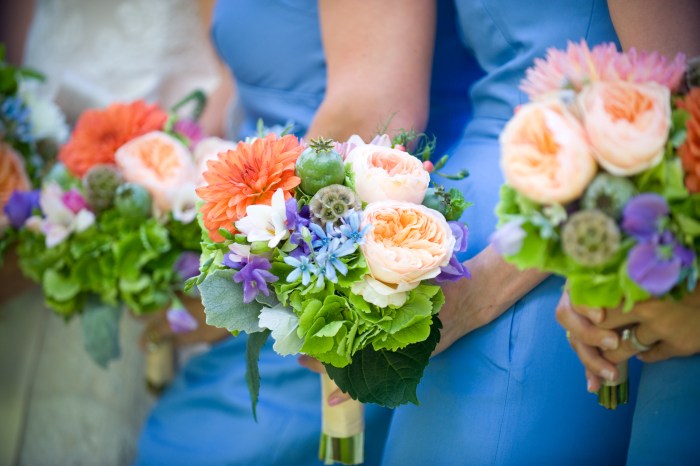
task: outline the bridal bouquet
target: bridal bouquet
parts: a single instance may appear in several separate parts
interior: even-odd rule
[[[569,45],[567,51],[550,50],[546,60],[537,60],[521,86],[533,101],[520,107],[501,135],[502,165],[506,180],[497,210],[501,224],[493,240],[508,261],[522,268],[535,268],[565,276],[573,304],[596,307],[632,309],[634,303],[654,297],[680,297],[696,287],[700,241],[700,89],[691,89],[691,80],[684,86],[685,58],[679,55],[672,62],[654,53],[618,52],[612,44],[590,48],[583,43]],[[599,402],[610,410],[627,401],[628,385],[624,369],[620,380],[600,389]]]
[[[20,265],[27,276],[41,284],[47,305],[67,320],[80,314],[86,350],[97,363],[104,366],[119,355],[118,325],[123,305],[138,315],[162,309],[172,301],[186,279],[197,273],[201,234],[196,221],[195,187],[200,182],[195,158],[191,150],[202,138],[201,131],[195,123],[141,101],[127,104],[117,103],[100,110],[87,110],[79,119],[68,142],[59,150],[59,164],[44,178],[41,190],[32,200],[31,206],[14,219],[19,230],[19,247]],[[198,92],[182,102],[204,98]]]
[[[445,299],[438,283],[469,276],[454,254],[466,248],[466,226],[455,221],[467,205],[459,192],[430,186],[429,164],[406,152],[400,141],[382,135],[367,145],[356,135],[343,145],[322,139],[312,140],[308,147],[293,136],[270,135],[244,143],[208,162],[204,186],[196,191],[203,200],[200,219],[211,240],[203,245],[201,275],[196,279],[210,324],[234,332],[248,332],[248,376],[254,411],[259,389],[257,366],[258,353],[270,334],[274,340],[273,350],[282,355],[306,354],[324,363],[329,377],[323,378],[324,398],[337,385],[356,399],[331,408],[323,402],[323,430],[320,459],[355,464],[363,459],[363,418],[361,402],[372,402],[391,407],[411,401],[417,404],[416,389],[428,360],[439,339],[440,323],[436,316]]]
[[[23,68],[17,68],[4,61],[4,50],[0,45],[0,264],[5,249],[17,239],[16,229],[24,212],[31,209],[38,199],[38,193],[31,189],[39,186],[41,176],[52,166],[58,146],[64,142],[68,135],[68,128],[63,114],[55,103],[45,94],[45,90],[41,85],[43,78],[39,73]]]

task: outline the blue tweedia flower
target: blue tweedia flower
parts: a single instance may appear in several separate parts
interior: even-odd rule
[[[353,253],[357,247],[356,243],[348,241],[343,242],[338,238],[334,238],[330,243],[326,249],[317,256],[317,262],[322,269],[324,276],[332,282],[337,284],[337,276],[336,271],[342,275],[346,275],[348,270],[347,265],[339,259]]]
[[[327,222],[325,231],[315,223],[310,222],[309,227],[315,238],[312,242],[312,246],[316,251],[321,252],[325,251],[333,240],[337,237],[337,231],[332,222]]]
[[[289,256],[284,258],[284,262],[291,266],[295,267],[293,271],[286,277],[286,282],[295,282],[301,275],[302,281],[302,285],[307,286],[310,282],[312,274],[316,275],[319,269],[310,261],[308,256],[303,256],[296,258]]]
[[[371,226],[368,224],[361,228],[361,213],[353,210],[352,212],[345,216],[343,220],[344,222],[339,228],[340,233],[349,240],[360,245],[364,244],[365,240],[365,236]]]
[[[270,296],[270,291],[266,283],[276,282],[279,278],[270,272],[271,264],[267,259],[259,256],[251,256],[249,260],[233,277],[234,282],[239,283],[243,283],[244,299],[244,303],[251,303],[256,297],[260,291],[266,296]]]
[[[2,123],[2,132],[6,134],[10,132],[9,137],[21,142],[31,143],[33,140],[31,133],[31,125],[29,109],[19,97],[11,96],[4,99],[0,108],[0,120]]]

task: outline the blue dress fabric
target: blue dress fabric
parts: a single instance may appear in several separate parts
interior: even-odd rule
[[[634,399],[631,404],[609,412],[598,405],[595,395],[587,393],[581,364],[568,344],[564,331],[555,320],[554,310],[562,292],[563,280],[551,276],[493,322],[466,335],[444,352],[432,359],[418,390],[421,406],[403,406],[395,410],[384,455],[385,465],[427,464],[522,465],[625,464]],[[487,246],[496,223],[495,208],[503,180],[499,164],[499,134],[517,106],[528,99],[518,88],[525,70],[550,47],[565,47],[567,42],[585,39],[592,45],[616,40],[605,0],[455,0],[464,46],[474,54],[486,75],[472,87],[473,117],[445,169],[449,173],[466,167],[471,174],[467,180],[445,184],[461,188],[466,199],[475,203],[463,215],[470,228],[470,246],[464,258],[472,257]],[[636,387],[639,366],[633,362],[631,369],[632,387]],[[483,290],[487,293],[496,293],[500,290]]]
[[[260,398],[257,409],[258,422],[253,422],[245,376],[245,334],[216,344],[206,353],[193,358],[180,372],[173,383],[157,403],[145,424],[139,440],[137,465],[319,465],[317,453],[321,424],[321,396],[319,376],[298,365],[295,357],[280,357],[273,352],[271,341],[262,349],[259,364],[261,381]],[[283,125],[294,121],[294,130],[299,136],[304,134],[325,92],[325,64],[319,29],[316,0],[220,0],[215,8],[211,34],[219,54],[235,76],[240,105],[245,113],[241,137],[254,134],[257,119],[262,118],[266,126]],[[465,122],[470,117],[468,91],[471,82],[483,73],[461,45],[454,19],[454,6],[450,0],[440,0],[437,41],[431,97],[434,110],[430,125],[442,147],[448,147],[458,140]],[[371,405],[366,407],[365,464],[379,465],[392,411]],[[461,80],[450,79],[458,74]]]

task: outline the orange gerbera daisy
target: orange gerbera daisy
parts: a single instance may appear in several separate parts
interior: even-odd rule
[[[700,88],[695,88],[679,103],[679,107],[684,108],[690,113],[690,118],[687,123],[687,138],[685,142],[678,151],[686,174],[686,186],[692,193],[696,193],[700,192]]]
[[[300,184],[300,178],[295,175],[295,163],[303,149],[296,137],[289,135],[280,138],[272,133],[264,138],[259,138],[251,143],[239,143],[235,149],[219,153],[216,159],[210,160],[207,164],[208,170],[202,175],[207,184],[197,189],[197,194],[206,202],[201,209],[204,225],[208,230],[213,241],[223,241],[223,237],[218,233],[218,229],[223,228],[235,234],[234,222],[245,216],[247,207],[256,204],[270,205],[272,196],[277,189],[283,189],[286,200],[292,196],[294,188]]]
[[[105,109],[94,109],[85,111],[78,120],[69,142],[62,147],[59,153],[59,160],[63,162],[71,172],[77,176],[81,177],[93,166],[99,164],[114,164],[114,155],[117,149],[132,139],[152,131],[162,129],[168,117],[167,113],[155,105],[150,105],[140,100],[127,104],[118,103],[111,105]]]
[[[23,162],[21,156],[9,145],[4,143],[0,143],[0,217],[2,214],[2,209],[10,197],[13,191],[28,191],[31,187],[29,180],[26,174]]]

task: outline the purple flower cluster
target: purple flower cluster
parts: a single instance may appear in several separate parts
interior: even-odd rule
[[[665,199],[660,195],[651,193],[645,193],[632,198],[623,209],[622,229],[639,242],[628,253],[628,271],[630,278],[646,291],[656,296],[660,296],[670,291],[679,281],[683,275],[683,270],[691,266],[695,259],[694,253],[680,244],[672,232],[666,228],[669,211],[669,207]]]
[[[463,278],[471,278],[471,274],[465,265],[458,260],[457,253],[466,252],[468,244],[468,229],[466,225],[460,222],[448,222],[456,241],[454,249],[454,253],[447,265],[441,268],[441,273],[435,279],[437,283],[443,283],[449,281],[457,281]]]
[[[35,209],[39,209],[40,190],[35,190],[33,191],[14,191],[11,195],[3,209],[5,214],[9,220],[11,226],[17,229],[21,228],[29,217],[31,217]]]

